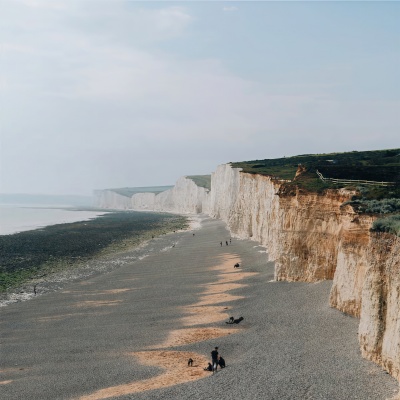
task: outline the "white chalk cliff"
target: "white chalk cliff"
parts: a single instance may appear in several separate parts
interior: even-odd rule
[[[173,188],[158,193],[148,192],[136,193],[129,197],[117,193],[110,190],[98,190],[94,192],[95,199],[94,203],[96,207],[109,209],[158,211],[180,213],[187,214],[208,213],[209,207],[210,191],[203,187],[196,185],[192,179],[185,177],[180,177]]]
[[[127,210],[131,209],[131,201],[129,197],[119,194],[112,190],[109,190],[98,190],[94,191],[94,206],[98,208],[111,209],[116,209]]]
[[[205,188],[197,186],[192,180],[186,177],[181,177],[172,189],[167,190],[158,194],[148,193],[139,193],[132,196],[131,201],[131,206],[133,210],[144,210],[161,211],[181,213],[208,213],[209,205],[209,190]]]
[[[275,278],[279,280],[312,282],[328,279],[333,280],[330,296],[330,305],[344,312],[360,318],[359,339],[362,354],[381,365],[391,374],[400,380],[400,239],[394,235],[369,232],[374,216],[356,214],[350,206],[343,206],[344,202],[350,199],[353,193],[345,190],[329,190],[323,195],[299,191],[286,193],[281,182],[266,176],[245,173],[228,165],[220,165],[211,177],[211,192],[196,185],[192,180],[185,177],[179,179],[174,188],[158,194],[140,193],[128,198],[129,208],[126,201],[108,193],[98,194],[98,205],[107,208],[165,211],[184,213],[203,213],[224,220],[235,237],[257,240],[267,248],[269,259],[275,261]]]

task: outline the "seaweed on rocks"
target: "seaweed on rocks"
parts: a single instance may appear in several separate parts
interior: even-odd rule
[[[0,236],[0,293],[16,287],[30,280],[39,278],[52,273],[74,267],[74,265],[110,251],[116,251],[136,246],[142,242],[155,236],[187,227],[186,218],[181,216],[160,213],[128,212],[111,212],[92,220],[72,223],[54,225],[35,230]]]

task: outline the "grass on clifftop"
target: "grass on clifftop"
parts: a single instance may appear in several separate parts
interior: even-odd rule
[[[310,154],[274,159],[259,160],[230,163],[235,168],[242,168],[245,173],[257,174],[270,176],[274,179],[291,181],[281,184],[280,195],[293,195],[299,190],[314,193],[322,193],[327,189],[334,189],[345,188],[353,190],[357,193],[347,204],[351,205],[357,213],[367,213],[385,216],[374,223],[372,230],[392,233],[400,236],[400,149],[372,151],[322,154]],[[317,170],[326,178],[357,181],[361,180],[381,182],[394,182],[392,186],[372,186],[364,185],[358,182],[346,183],[335,183],[327,181],[323,182],[317,175]],[[302,172],[295,178],[300,165]]]
[[[158,194],[167,190],[171,189],[173,186],[157,186],[155,187],[129,187],[123,188],[107,189],[105,190],[109,190],[126,197],[131,197],[135,194],[140,193],[151,193]]]
[[[197,186],[205,188],[209,190],[211,190],[211,175],[195,175],[193,176],[186,176],[186,178],[191,179]]]
[[[143,241],[155,236],[175,230],[184,229],[187,225],[186,218],[174,215],[137,212],[117,212],[109,213],[92,220],[49,226],[42,229],[0,236],[0,292],[19,286],[32,279],[58,271],[72,268],[75,264],[89,259],[106,251],[126,249],[138,245]]]
[[[325,189],[330,188],[344,187],[345,185],[323,182],[318,177],[316,173],[317,170],[327,178],[350,180],[361,180],[393,182],[397,185],[400,185],[400,149],[392,149],[390,150],[384,150],[357,152],[321,154],[310,154],[274,159],[270,159],[231,163],[232,167],[238,168],[242,168],[245,173],[265,175],[271,176],[276,179],[292,180],[292,184],[288,184],[289,187],[294,185],[312,192],[319,192]],[[294,180],[299,164],[304,168],[303,174]],[[384,192],[392,189],[383,189]]]

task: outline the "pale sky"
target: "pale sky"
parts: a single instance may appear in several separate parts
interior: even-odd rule
[[[90,194],[93,189],[174,184],[180,176],[211,173],[220,164],[237,161],[271,158],[309,153],[400,148],[400,2],[274,2],[166,1],[0,0],[0,36],[1,44],[0,77],[1,169],[0,193]]]

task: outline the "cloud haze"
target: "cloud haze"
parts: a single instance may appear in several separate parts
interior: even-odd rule
[[[80,1],[6,0],[2,2],[1,97],[1,192],[84,194],[98,188],[171,184],[182,175],[211,173],[218,164],[233,161],[279,157],[304,153],[360,150],[399,147],[399,56],[397,50],[399,29],[395,23],[400,11],[398,3],[381,5],[377,16],[382,22],[376,22],[374,4],[319,4],[241,3],[240,8],[219,3],[195,3],[107,1],[97,2]]]

